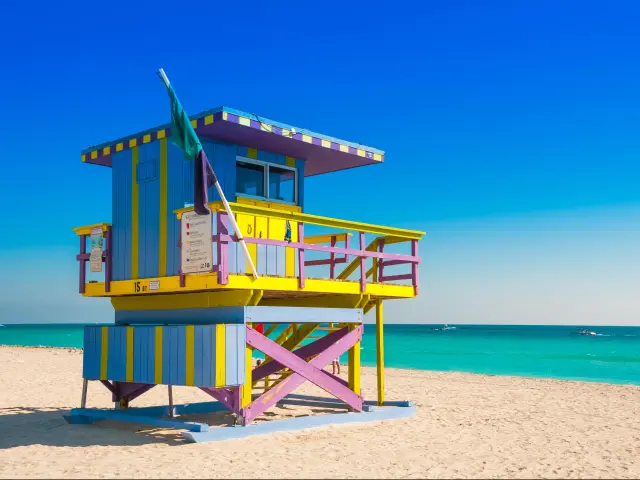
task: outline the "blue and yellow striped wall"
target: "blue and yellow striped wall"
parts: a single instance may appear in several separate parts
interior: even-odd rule
[[[207,387],[211,388],[242,385],[245,381],[245,351],[246,341],[244,325],[219,324],[215,325],[148,326],[85,326],[84,339],[83,377],[88,379],[157,384]]]
[[[193,202],[193,161],[185,159],[183,152],[166,138],[154,139],[150,137],[145,141],[112,153],[112,200],[113,280],[126,280],[140,278],[152,278],[177,275],[180,264],[179,246],[180,225],[173,211]],[[276,164],[295,166],[298,170],[300,207],[304,196],[304,161],[242,146],[203,139],[203,146],[219,180],[228,201],[236,201],[236,156],[252,158]],[[209,191],[210,202],[220,199],[213,186]]]

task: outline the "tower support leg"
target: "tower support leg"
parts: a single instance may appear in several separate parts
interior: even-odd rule
[[[86,379],[83,379],[83,384],[81,400],[81,408],[86,408],[87,393],[88,383],[88,379],[84,378]]]
[[[383,301],[379,298],[376,302],[376,339],[377,361],[377,389],[378,405],[381,406],[384,404],[385,391],[384,393],[384,342],[383,319],[384,316],[383,311]]]

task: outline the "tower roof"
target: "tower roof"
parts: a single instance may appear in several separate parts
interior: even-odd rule
[[[200,137],[230,142],[305,160],[305,177],[383,162],[384,151],[363,145],[338,139],[230,108],[222,106],[190,116],[192,124]],[[114,153],[170,136],[169,123],[151,129],[83,150],[81,156],[83,162],[111,167],[111,157]]]

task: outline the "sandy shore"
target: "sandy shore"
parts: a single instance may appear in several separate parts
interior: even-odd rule
[[[81,389],[81,351],[0,347],[0,478],[159,477],[195,477],[400,478],[480,477],[485,478],[640,478],[640,387],[393,369],[387,369],[387,395],[389,399],[412,399],[419,406],[417,419],[331,427],[208,444],[185,444],[176,432],[109,422],[91,426],[67,425],[61,413],[79,405]],[[89,407],[111,407],[109,392],[94,381],[89,386]],[[157,388],[140,398],[136,405],[166,404],[166,388]],[[176,403],[210,399],[194,389],[176,388]],[[375,370],[363,369],[363,389],[368,398],[375,398]],[[277,409],[278,415],[296,415],[302,412],[290,409]],[[306,393],[323,394],[308,387]]]

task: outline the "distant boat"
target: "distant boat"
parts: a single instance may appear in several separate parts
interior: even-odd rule
[[[437,327],[433,327],[432,330],[437,331],[455,330],[457,328],[448,326],[448,324],[443,325],[445,326],[439,328]]]
[[[579,336],[580,335],[594,336],[598,335],[595,332],[584,329],[582,329],[578,331]]]

